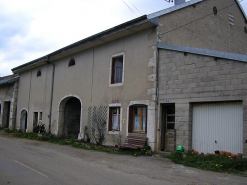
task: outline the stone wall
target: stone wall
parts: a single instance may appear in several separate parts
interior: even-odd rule
[[[247,139],[247,96],[247,63],[222,59],[216,59],[212,57],[205,56],[187,53],[187,56],[182,52],[171,51],[160,49],[159,54],[159,103],[165,103],[168,101],[171,103],[175,103],[176,124],[177,136],[177,145],[183,145],[187,149],[191,148],[191,103],[196,102],[227,101],[243,101],[244,112],[243,123],[244,127],[243,130],[244,154],[247,155],[247,145],[245,142]]]
[[[168,44],[185,46],[208,49],[243,54],[247,54],[247,35],[244,30],[244,28],[247,24],[245,19],[237,4],[235,0],[207,0],[199,3],[194,6],[189,6],[185,8],[164,15],[159,18],[159,25],[157,29],[159,40],[161,42]],[[229,16],[233,16],[234,21],[234,25],[229,24]],[[217,15],[214,15],[213,10],[214,5],[218,10]]]
[[[5,107],[5,102],[10,102],[10,108],[9,123],[9,127],[7,128],[13,129],[15,128],[16,118],[17,101],[18,87],[18,81],[15,82],[10,84],[4,84],[0,86],[0,98],[1,110],[0,125],[1,127],[5,127],[7,122],[8,108]]]

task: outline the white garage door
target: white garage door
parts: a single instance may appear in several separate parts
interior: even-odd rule
[[[226,103],[212,103],[194,104],[193,107],[192,132],[192,148],[199,152],[210,153],[214,153],[215,150],[231,152],[232,154],[243,153],[243,107],[242,102],[228,102]]]

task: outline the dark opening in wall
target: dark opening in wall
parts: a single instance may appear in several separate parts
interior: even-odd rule
[[[37,73],[37,77],[40,76],[41,76],[41,72],[40,69]]]
[[[75,65],[75,60],[72,58],[69,62],[68,67]]]
[[[217,9],[214,5],[213,10],[214,15],[217,15],[218,10]]]
[[[247,32],[247,27],[245,25],[244,30],[246,34]]]

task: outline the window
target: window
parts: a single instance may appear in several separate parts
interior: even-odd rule
[[[120,107],[110,107],[109,110],[109,125],[108,130],[111,131],[119,131],[120,129]]]
[[[75,60],[72,58],[69,62],[68,67],[75,65]]]
[[[172,107],[167,107],[166,110],[166,119],[167,127],[166,129],[168,130],[173,129],[171,130],[175,129],[175,108],[174,106]]]
[[[121,83],[122,81],[123,64],[123,57],[121,56],[122,57],[114,58],[112,60],[112,76],[111,83],[113,84],[117,83]]]
[[[41,72],[40,69],[37,73],[37,77],[41,76]]]
[[[42,120],[42,117],[43,113],[41,111],[39,114],[39,120]]]
[[[119,86],[123,85],[124,77],[124,53],[120,53],[112,56],[110,62],[110,73],[109,86]]]
[[[139,106],[131,106],[129,109],[129,132],[144,133],[146,133],[147,127],[147,106],[143,106],[141,105]]]

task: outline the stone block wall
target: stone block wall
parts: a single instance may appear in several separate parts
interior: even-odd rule
[[[191,148],[191,122],[192,118],[191,113],[191,107],[192,103],[197,102],[233,101],[243,101],[243,135],[244,155],[247,155],[247,145],[245,142],[247,139],[247,87],[247,63],[236,61],[211,57],[187,53],[187,55],[181,52],[160,49],[159,52],[159,103],[165,103],[168,101],[171,103],[175,103],[175,108],[177,137],[177,145],[183,145],[187,149]]]

